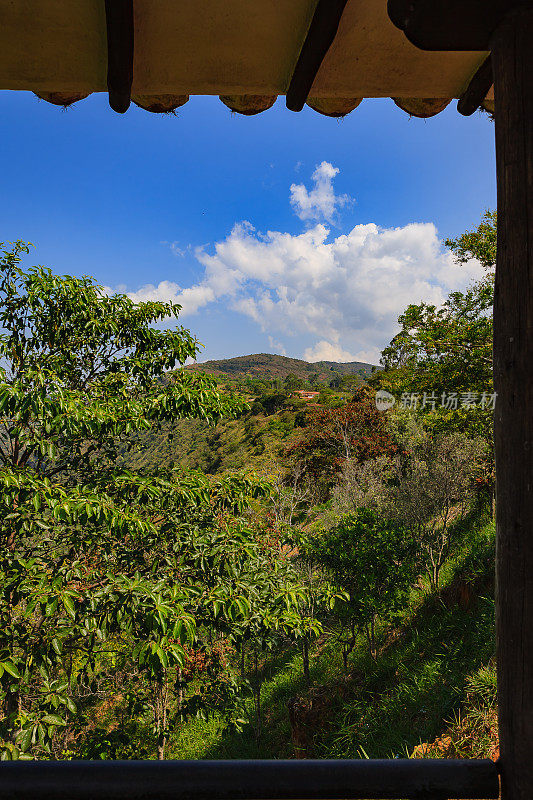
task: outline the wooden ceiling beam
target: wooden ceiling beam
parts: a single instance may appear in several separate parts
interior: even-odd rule
[[[391,21],[404,32],[411,43],[423,50],[438,51],[484,51],[490,49],[490,37],[507,14],[512,11],[522,9],[533,9],[533,0],[388,0],[388,11]]]
[[[348,0],[319,0],[292,76],[286,97],[287,108],[292,111],[301,111],[308,97],[314,81],[324,59],[335,38],[343,12]]]
[[[467,88],[459,99],[457,106],[458,112],[465,116],[470,116],[479,108],[485,99],[493,83],[493,72],[491,55],[489,55],[478,69],[472,78]]]
[[[110,107],[118,113],[125,113],[130,106],[133,75],[134,34],[133,0],[105,0],[108,63],[107,80]]]

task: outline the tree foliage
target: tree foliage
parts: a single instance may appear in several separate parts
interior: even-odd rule
[[[334,484],[347,460],[354,460],[358,462],[384,454],[393,452],[394,446],[386,424],[385,415],[377,410],[372,397],[369,393],[362,389],[357,391],[351,402],[344,404],[337,408],[327,408],[317,407],[310,411],[302,431],[302,438],[287,449],[287,455],[292,462],[299,465],[302,476],[313,480],[326,495]]]
[[[199,342],[183,327],[156,327],[178,316],[179,305],[159,302],[134,303],[124,294],[107,295],[90,277],[57,276],[41,266],[24,270],[20,264],[29,247],[19,242],[3,251],[0,285],[0,538],[0,679],[2,758],[59,756],[67,747],[67,733],[79,728],[91,702],[102,696],[90,689],[108,662],[121,661],[130,700],[144,684],[146,698],[153,697],[154,728],[161,757],[169,722],[169,686],[179,695],[178,715],[216,709],[232,715],[242,692],[228,670],[215,670],[207,686],[191,686],[187,696],[181,676],[192,650],[206,651],[223,638],[235,647],[245,637],[308,633],[315,623],[298,614],[301,590],[287,563],[261,545],[260,537],[238,518],[252,500],[268,495],[269,486],[247,476],[211,477],[164,467],[154,474],[118,468],[117,452],[131,444],[131,433],[154,430],[169,421],[195,417],[209,422],[240,413],[242,401],[218,391],[211,378],[175,368],[197,355]]]
[[[476,229],[446,243],[452,250],[459,265],[476,258],[486,270],[486,275],[464,292],[452,292],[441,307],[424,303],[410,305],[399,319],[401,329],[381,355],[385,372],[376,377],[384,387],[397,392],[435,392],[439,397],[441,392],[492,391],[492,308],[494,289],[494,269],[496,261],[496,213],[488,211]]]
[[[378,619],[389,623],[405,605],[410,587],[417,575],[416,545],[403,526],[385,520],[379,513],[366,509],[361,509],[340,518],[336,524],[319,534],[309,537],[302,547],[302,552],[312,561],[323,566],[331,576],[334,582],[348,593],[348,602],[339,607],[339,612],[349,624],[352,636],[345,642],[346,652],[354,646],[356,630],[366,635],[370,651],[374,656],[376,652],[375,626]]]
[[[459,432],[447,434],[426,431],[413,419],[399,437],[399,453],[392,458],[383,457],[360,464],[348,464],[335,497],[338,507],[352,509],[372,507],[385,517],[404,527],[417,545],[421,567],[434,588],[438,588],[441,569],[455,542],[458,522],[464,517],[472,497],[475,479],[481,474],[485,458],[486,444],[482,438],[471,439]]]
[[[496,262],[496,211],[487,211],[476,228],[446,242],[459,266],[475,258],[487,273],[463,292],[452,292],[441,307],[424,303],[410,305],[399,319],[400,331],[382,353],[383,372],[376,374],[375,383],[390,392],[400,401],[402,394],[418,398],[419,410],[423,411],[428,426],[445,433],[462,432],[474,439],[482,435],[487,443],[484,471],[479,488],[491,502],[494,494],[493,413],[492,345],[493,333],[492,310],[494,295],[494,270]]]

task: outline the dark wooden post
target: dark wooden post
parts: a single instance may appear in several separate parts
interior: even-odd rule
[[[498,210],[498,250],[494,316],[494,374],[497,397],[495,421],[497,492],[497,631],[500,741],[502,776],[502,797],[506,800],[532,800],[533,796],[533,11],[532,7],[510,13],[498,27],[491,39],[495,92]]]

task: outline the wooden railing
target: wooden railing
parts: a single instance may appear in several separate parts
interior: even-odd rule
[[[403,799],[449,800],[453,798],[486,800],[499,797],[499,779],[497,765],[489,760],[316,760],[138,761],[30,761],[2,762],[0,766],[0,800],[163,800],[341,800]]]

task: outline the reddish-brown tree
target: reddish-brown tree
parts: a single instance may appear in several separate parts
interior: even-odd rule
[[[312,480],[322,495],[327,494],[341,472],[346,462],[353,461],[362,462],[382,455],[393,454],[396,449],[386,424],[385,413],[377,410],[374,400],[374,394],[363,386],[356,393],[350,402],[338,408],[322,408],[317,406],[309,411],[301,439],[286,449],[286,455],[292,464],[298,464],[302,474],[308,480]]]

